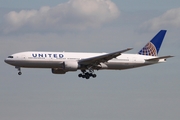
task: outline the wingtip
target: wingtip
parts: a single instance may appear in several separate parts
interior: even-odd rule
[[[132,50],[134,48],[127,48],[127,50]]]
[[[167,55],[169,56],[166,56],[167,58],[174,57],[176,56]]]
[[[174,57],[176,56],[171,56],[171,55],[168,57]]]

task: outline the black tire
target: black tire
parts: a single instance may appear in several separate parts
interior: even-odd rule
[[[87,72],[84,74],[87,76],[89,76],[89,73]]]
[[[94,74],[92,76],[93,78],[97,78],[95,77],[98,75]]]
[[[88,74],[90,75],[88,76],[93,77],[93,74],[91,73]]]
[[[82,78],[85,78],[85,75],[82,75]]]
[[[78,77],[82,77],[84,75],[80,74],[79,73]]]
[[[87,76],[84,78],[88,79],[91,77]]]
[[[90,78],[90,75],[87,71],[85,74],[85,78],[88,79]]]
[[[18,75],[22,75],[22,72],[18,72]]]

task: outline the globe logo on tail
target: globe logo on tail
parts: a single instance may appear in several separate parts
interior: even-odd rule
[[[156,48],[153,43],[150,42],[146,44],[147,45],[143,47],[139,52],[139,54],[144,55],[153,56],[157,56],[157,52]]]

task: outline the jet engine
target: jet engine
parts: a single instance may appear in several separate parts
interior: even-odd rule
[[[79,65],[77,61],[72,61],[74,62],[70,61],[65,61],[64,63],[63,61],[62,67],[58,68],[52,68],[52,73],[55,74],[64,74],[69,71],[77,71],[79,67]]]

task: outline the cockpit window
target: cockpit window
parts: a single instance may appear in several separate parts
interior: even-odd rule
[[[8,58],[13,58],[13,56],[8,56]]]

